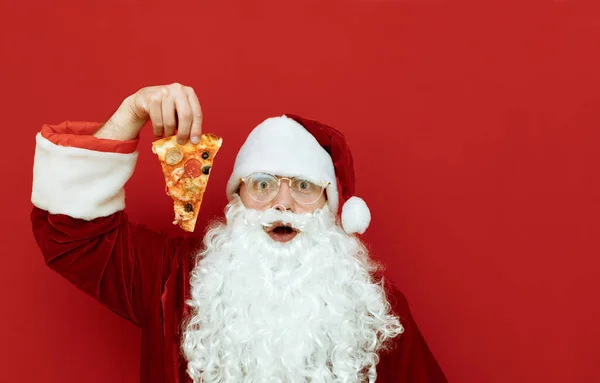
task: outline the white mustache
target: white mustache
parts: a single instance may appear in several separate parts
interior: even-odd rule
[[[318,210],[313,213],[294,213],[290,211],[281,211],[274,208],[263,211],[250,211],[245,223],[248,225],[259,225],[263,228],[268,229],[278,225],[282,225],[289,226],[296,230],[303,231],[314,221],[316,215],[322,214],[325,212]]]

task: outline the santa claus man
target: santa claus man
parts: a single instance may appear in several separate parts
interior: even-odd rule
[[[202,240],[168,236],[127,219],[123,187],[135,169],[139,131],[149,119],[157,137],[176,135],[180,142],[198,142],[202,127],[202,109],[193,89],[179,84],[143,88],[126,99],[106,124],[67,121],[58,125],[45,125],[37,135],[32,196],[32,228],[47,265],[102,304],[142,328],[141,383],[204,382],[447,382],[413,320],[404,296],[379,274],[379,270],[356,234],[365,232],[371,217],[364,201],[353,196],[354,180],[351,155],[342,134],[325,124],[292,115],[269,118],[257,126],[240,149],[227,188],[228,203],[224,220],[209,225]],[[338,215],[338,200],[345,201]]]

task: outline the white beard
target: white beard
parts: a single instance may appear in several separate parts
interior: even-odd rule
[[[245,208],[238,199],[227,206],[225,223],[219,223],[209,229],[204,240],[205,250],[200,253],[191,276],[191,300],[186,303],[192,307],[192,316],[184,328],[182,350],[188,362],[188,373],[194,382],[375,382],[377,353],[390,340],[404,331],[398,319],[392,315],[381,284],[373,282],[371,275],[376,266],[368,258],[367,250],[357,238],[347,235],[335,222],[334,216],[325,208],[314,213],[300,215],[272,210],[261,212]],[[264,226],[277,221],[288,223],[302,231],[288,243],[276,243],[264,232]]]

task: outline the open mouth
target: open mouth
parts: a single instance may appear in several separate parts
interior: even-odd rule
[[[279,223],[281,222],[276,222],[271,226],[266,229],[267,234],[275,241],[280,242],[287,242],[291,240],[298,234],[298,230],[294,228],[287,224]]]

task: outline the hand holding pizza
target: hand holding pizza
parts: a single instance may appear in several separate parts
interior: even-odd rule
[[[125,99],[118,109],[95,135],[95,137],[122,140],[129,140],[137,137],[141,129],[149,119],[152,124],[154,133],[157,138],[173,136],[177,133],[177,142],[183,144],[189,139],[194,144],[198,143],[201,137],[203,116],[201,107],[197,96],[192,88],[178,83],[174,84],[145,87]]]

